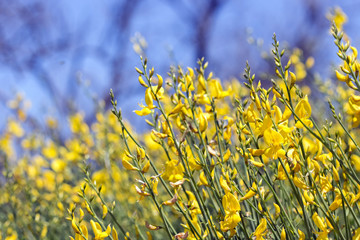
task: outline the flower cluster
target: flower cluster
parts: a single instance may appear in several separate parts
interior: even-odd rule
[[[146,121],[151,127],[151,144],[135,137],[125,125],[120,111],[112,93],[113,113],[117,118],[122,129],[125,151],[122,162],[124,168],[139,175],[135,187],[139,203],[145,208],[149,198],[160,217],[155,223],[146,219],[147,236],[161,232],[162,238],[174,239],[227,239],[231,238],[250,239],[357,239],[360,233],[359,218],[360,180],[358,171],[360,166],[356,134],[357,130],[353,125],[355,110],[359,101],[354,93],[347,92],[342,95],[349,98],[346,119],[337,114],[333,103],[329,102],[334,122],[326,121],[321,128],[315,119],[320,117],[313,110],[310,96],[304,94],[301,87],[297,85],[299,70],[292,64],[293,54],[287,55],[279,47],[279,43],[274,34],[273,53],[276,71],[271,87],[263,87],[247,65],[244,76],[246,81],[243,87],[234,82],[224,85],[212,73],[204,74],[208,64],[199,60],[199,68],[173,71],[165,81],[160,75],[154,76],[154,68],[149,69],[145,58],[142,62],[142,69],[137,69],[140,84],[145,88],[145,105],[134,112],[140,116],[147,116]],[[338,44],[341,40],[335,25],[333,31]],[[356,63],[356,56],[346,57],[351,62]],[[290,60],[286,66],[281,65],[286,57]],[[131,238],[130,234],[124,230],[124,237]],[[305,65],[298,59],[295,64]],[[357,89],[348,85],[352,91]],[[158,154],[153,154],[154,148]],[[181,218],[174,219],[174,215]]]

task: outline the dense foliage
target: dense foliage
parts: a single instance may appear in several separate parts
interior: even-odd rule
[[[360,239],[360,149],[359,145],[360,103],[360,64],[357,59],[357,50],[349,42],[341,27],[346,17],[338,10],[333,17],[332,33],[342,64],[334,72],[338,82],[321,80],[310,86],[318,86],[317,95],[322,97],[312,101],[311,90],[306,84],[307,70],[315,63],[313,58],[303,59],[300,50],[284,51],[274,35],[272,51],[275,71],[267,76],[268,81],[261,83],[250,70],[250,66],[246,65],[243,84],[238,79],[223,83],[211,73],[206,73],[207,63],[200,59],[197,68],[172,68],[167,78],[156,74],[145,58],[141,58],[142,67],[135,70],[139,73],[139,82],[145,89],[144,103],[139,103],[139,109],[134,111],[137,115],[145,118],[149,131],[139,134],[125,120],[112,92],[110,92],[113,109],[107,112],[100,107],[94,124],[87,126],[81,113],[75,113],[69,119],[70,132],[64,140],[57,133],[58,126],[55,119],[49,118],[45,127],[32,131],[26,131],[31,123],[26,117],[25,102],[20,96],[8,104],[14,111],[14,117],[8,120],[7,126],[0,139],[1,152],[0,239],[62,239],[70,234],[71,239],[289,239]],[[324,107],[324,99],[329,98],[328,107]]]

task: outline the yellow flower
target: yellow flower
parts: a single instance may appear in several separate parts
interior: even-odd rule
[[[299,240],[305,240],[306,238],[305,234],[299,229],[298,228]]]
[[[158,195],[158,189],[157,189],[159,181],[157,177],[151,177],[152,189],[152,190],[155,195]]]
[[[256,120],[259,116],[258,112],[255,109],[253,101],[249,106],[244,113],[244,120],[247,122],[255,122]]]
[[[223,91],[223,89],[219,81],[213,79],[209,81],[209,89],[212,97],[216,98],[217,99],[221,99],[226,97],[230,95],[231,89],[230,89],[227,91]]]
[[[360,157],[357,155],[352,155],[351,158],[351,162],[354,166],[356,171],[360,171]]]
[[[337,28],[342,29],[344,24],[347,22],[347,17],[345,13],[344,13],[340,7],[335,7],[331,12],[327,14],[327,17],[329,20],[334,22]]]
[[[157,74],[158,82],[157,86],[156,93],[162,88],[163,83],[163,79],[161,75]]]
[[[266,114],[262,122],[261,127],[259,127],[255,130],[257,130],[257,135],[263,135],[265,131],[265,130],[270,129],[271,129],[272,125],[273,125],[271,117],[269,114]]]
[[[247,149],[251,154],[251,155],[255,157],[258,156],[262,156],[260,155],[264,154],[265,150],[263,149],[255,149],[249,148]]]
[[[267,226],[267,222],[265,218],[262,218],[260,221],[260,223],[253,234],[253,236],[254,236],[256,240],[262,240],[265,238],[263,238],[266,234]]]
[[[48,145],[42,149],[42,153],[45,157],[49,159],[56,158],[58,156],[57,147],[54,142],[50,141]]]
[[[108,209],[106,205],[104,203],[102,206],[102,218],[104,219],[106,216],[108,212]]]
[[[315,224],[321,231],[316,233],[318,234],[317,240],[318,239],[328,239],[328,233],[332,230],[327,228],[327,221],[325,221],[325,219],[320,217],[317,212],[315,212],[312,217],[313,220]]]
[[[221,174],[220,179],[220,185],[225,192],[226,193],[231,191],[230,187],[229,186],[226,181],[226,178],[225,180]]]
[[[346,75],[341,74],[341,73],[336,70],[335,69],[335,74],[337,78],[339,81],[348,83],[351,79],[350,79],[348,74]]]
[[[191,154],[189,155],[188,156],[188,160],[187,160],[189,164],[189,166],[192,171],[195,170],[201,170],[202,168],[202,167],[199,163],[197,159],[195,159]]]
[[[190,191],[186,191],[186,193],[188,197],[188,209],[190,209],[191,216],[195,216],[196,215],[201,214],[201,211],[198,203],[194,194]]]
[[[302,122],[306,125],[309,127],[312,127],[313,125],[312,121],[309,120],[312,110],[311,111],[311,106],[308,101],[308,97],[306,95],[305,98],[300,101],[295,108],[295,113],[297,116],[301,121],[297,121],[296,125],[294,125],[298,128],[302,128],[304,127],[302,123],[300,122]]]
[[[195,233],[191,230],[190,232],[190,227],[184,224],[181,225],[186,229],[185,234],[180,234],[177,236],[186,236],[186,237],[182,239],[194,240],[199,239],[193,234]],[[201,227],[196,216],[190,220],[191,222],[191,223],[198,232],[201,233]],[[178,238],[181,239],[183,238]]]
[[[336,193],[337,192],[334,200],[329,207],[330,212],[331,211],[334,211],[341,206],[342,206],[342,197],[339,189],[336,189]]]
[[[269,158],[277,158],[278,151],[282,150],[281,149],[281,144],[285,141],[283,137],[280,133],[276,131],[271,128],[270,128],[264,131],[264,139],[265,143],[269,146],[265,151],[265,155]]]
[[[209,184],[205,175],[203,171],[201,171],[199,177],[199,181],[198,185],[202,186],[200,185],[208,186]]]
[[[331,180],[329,176],[328,177],[322,176],[320,176],[321,193],[324,195],[328,192],[333,188],[331,184]]]
[[[327,229],[326,226],[326,222],[319,216],[317,212],[315,212],[312,217],[313,220],[316,226],[320,229],[324,231],[328,230]]]
[[[148,161],[150,160],[146,161],[145,165],[143,167],[141,172],[143,173],[147,173],[149,171],[150,167],[150,161]]]
[[[359,114],[360,112],[360,96],[355,95],[351,95],[349,99],[349,103],[350,109],[352,114]]]
[[[103,232],[101,227],[99,223],[95,222],[92,220],[90,220],[90,223],[95,236],[94,235],[94,240],[100,240],[104,239],[109,236],[111,232],[111,228],[109,224],[107,228],[104,232]]]
[[[75,238],[75,240],[86,240],[84,239],[88,238],[88,231],[86,226],[85,225],[81,225],[80,228],[82,233],[85,237],[86,238],[82,237],[82,235],[78,233],[76,233]]]
[[[282,115],[281,120],[282,122],[287,120],[291,117],[292,113],[292,111],[287,107],[285,107],[284,113]]]
[[[143,160],[146,156],[145,150],[143,148],[137,147],[136,146],[137,157],[139,160]]]
[[[115,228],[113,226],[111,234],[113,239],[116,240],[118,240],[118,234]]]
[[[147,88],[148,88],[148,86],[143,79],[141,75],[138,77],[138,79],[139,83],[143,86]]]
[[[79,113],[78,113],[74,115],[69,117],[69,119],[70,127],[72,132],[75,133],[85,134],[89,132],[89,128],[87,124],[84,121],[84,115]]]
[[[306,190],[304,192],[304,197],[307,202],[311,204],[316,205],[315,201],[314,203],[314,199],[315,199],[313,194],[310,192]]]
[[[170,113],[169,115],[176,114],[180,112],[181,112],[181,111],[184,106],[184,105],[180,100],[178,103],[173,109]]]
[[[290,173],[290,168],[288,163],[287,162],[285,163],[286,173],[280,162],[278,164],[278,172],[276,178],[278,180],[286,180],[287,178],[286,172]]]
[[[149,115],[152,111],[150,108],[146,107],[145,107],[140,110],[134,110],[135,113],[140,116],[144,116]]]
[[[338,182],[340,181],[340,177],[338,172],[336,168],[334,166],[332,167],[334,179],[337,183]]]
[[[224,154],[223,158],[224,162],[227,162],[231,156],[231,152],[229,148],[228,148]]]
[[[360,228],[357,228],[355,231],[355,233],[352,239],[353,240],[360,240]]]
[[[265,165],[264,164],[258,161],[252,160],[254,159],[249,159],[248,162],[252,165],[256,167],[261,168]]]
[[[256,195],[257,191],[256,193],[257,189],[257,186],[255,182],[253,182],[252,186],[242,198],[240,198],[240,201],[243,201],[248,199]]]
[[[227,192],[224,196],[222,200],[222,204],[226,215],[223,222],[222,220],[220,223],[220,227],[223,232],[233,229],[234,229],[241,220],[241,218],[239,214],[240,209],[240,205],[239,202],[233,194],[229,192]]]
[[[76,234],[80,234],[80,232],[79,228],[76,223],[76,220],[73,216],[71,223],[73,229]]]
[[[280,145],[284,142],[284,139],[282,135],[276,131],[270,128],[264,131],[264,139],[265,143],[271,147],[276,147]]]
[[[122,160],[122,164],[125,169],[130,170],[138,170],[138,168],[137,168],[130,163],[129,160],[130,159],[128,159],[124,156]]]
[[[221,221],[220,223],[220,227],[223,232],[234,229],[241,220],[241,218],[238,212],[234,213],[232,213],[228,215],[225,216],[224,221]]]
[[[22,137],[25,133],[25,132],[19,123],[13,120],[10,120],[8,123],[7,128],[9,132],[17,137]]]
[[[295,175],[294,178],[294,184],[299,188],[306,190],[310,189],[309,188],[301,177],[298,177],[298,175]]]
[[[172,182],[175,182],[179,180],[183,179],[184,168],[180,162],[176,160],[170,160],[172,161],[168,161],[165,165],[165,170],[162,176],[163,176],[163,178]]]
[[[202,112],[200,112],[199,115],[199,125],[200,131],[201,133],[205,131],[206,131],[206,130],[208,126],[208,121],[206,115]]]
[[[156,107],[153,104],[153,98],[151,90],[152,90],[151,88],[147,88],[145,92],[145,103],[147,104],[147,108],[152,109]]]
[[[281,210],[279,206],[280,205],[278,205],[275,203],[273,203],[275,210],[275,219],[279,217]]]
[[[286,240],[286,232],[284,228],[282,228],[281,235],[281,240]]]

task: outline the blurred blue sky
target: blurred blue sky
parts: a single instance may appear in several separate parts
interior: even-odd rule
[[[360,6],[360,1],[310,0],[256,0],[252,1],[230,0],[152,0],[106,0],[102,1],[88,0],[65,0],[59,1],[15,0],[10,2],[0,1],[0,97],[1,101],[0,112],[4,117],[0,123],[2,125],[9,113],[5,103],[20,91],[32,104],[30,115],[41,122],[44,116],[52,115],[60,119],[70,112],[69,106],[76,110],[84,111],[88,117],[93,115],[94,107],[91,98],[95,94],[98,99],[106,98],[110,88],[114,88],[120,105],[124,110],[125,117],[131,120],[136,117],[132,112],[143,97],[143,92],[137,81],[137,74],[133,68],[140,65],[139,56],[134,52],[131,40],[138,32],[146,39],[148,46],[146,53],[150,63],[161,74],[166,74],[171,64],[194,67],[199,54],[204,54],[211,70],[218,76],[226,80],[232,77],[240,77],[247,59],[255,71],[266,71],[266,63],[260,57],[262,51],[270,51],[273,33],[276,32],[279,40],[290,47],[304,47],[304,52],[315,57],[315,70],[329,77],[329,64],[337,62],[336,50],[329,32],[330,24],[325,15],[331,7],[340,6],[349,18],[344,30],[350,35],[353,45],[359,46],[360,38],[360,15],[356,13]],[[262,50],[248,43],[249,33],[256,39],[262,39],[263,44]]]

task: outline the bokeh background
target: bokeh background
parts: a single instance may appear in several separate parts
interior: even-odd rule
[[[113,89],[126,118],[136,125],[136,121],[143,121],[132,112],[143,98],[143,88],[138,84],[135,66],[140,66],[139,52],[149,58],[150,65],[155,67],[156,72],[165,76],[171,65],[196,66],[197,59],[204,57],[209,63],[209,69],[222,79],[240,78],[247,59],[255,72],[265,72],[273,70],[273,65],[263,58],[270,50],[274,31],[282,44],[292,49],[297,48],[302,49],[304,58],[311,56],[315,57],[315,64],[311,71],[318,72],[325,77],[332,77],[329,67],[337,62],[336,50],[329,32],[330,23],[326,16],[332,7],[340,6],[350,19],[343,29],[351,36],[353,46],[359,46],[360,38],[360,15],[356,13],[360,6],[360,1],[310,0],[256,0],[252,1],[230,0],[110,0],[99,1],[85,0],[41,1],[37,0],[0,1],[0,103],[0,127],[4,129],[6,120],[11,112],[7,103],[19,93],[30,102],[28,114],[34,125],[41,125],[48,115],[58,119],[60,124],[66,124],[68,115],[74,112],[84,112],[88,123],[92,123],[98,102],[109,107],[109,88]]]

